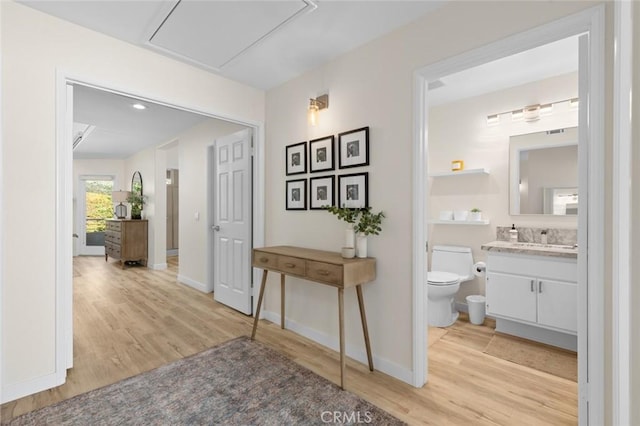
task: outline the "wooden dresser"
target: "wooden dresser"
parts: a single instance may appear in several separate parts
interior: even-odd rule
[[[123,270],[127,261],[134,261],[139,262],[146,266],[148,255],[148,220],[106,220],[105,243],[105,262],[109,257],[121,261]]]

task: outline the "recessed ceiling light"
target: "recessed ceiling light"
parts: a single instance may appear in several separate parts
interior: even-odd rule
[[[136,103],[132,105],[134,109],[142,110],[146,109],[146,106],[140,103]]]

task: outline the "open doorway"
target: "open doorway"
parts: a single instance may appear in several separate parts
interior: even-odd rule
[[[255,129],[256,141],[253,153],[253,164],[255,168],[262,167],[262,152],[261,125],[218,118],[214,114],[179,107],[119,92],[65,78],[60,81],[60,92],[64,86],[66,105],[63,109],[73,113],[59,120],[58,125],[70,130],[73,121],[93,122],[91,118],[75,116],[82,104],[75,95],[79,92],[88,92],[91,98],[109,97],[117,98],[117,102],[126,106],[125,112],[118,113],[119,123],[130,124],[137,129],[143,127],[140,116],[133,115],[137,104],[145,106],[140,111],[156,108],[165,110],[172,109],[171,114],[188,115],[195,117],[187,126],[172,133],[165,133],[161,139],[126,156],[110,155],[99,155],[91,152],[91,137],[75,138],[82,142],[76,145],[78,152],[84,152],[84,158],[77,158],[71,146],[62,146],[60,157],[70,168],[60,167],[64,174],[64,207],[71,201],[72,188],[70,183],[76,180],[80,172],[87,175],[97,174],[113,176],[113,189],[128,191],[132,171],[140,171],[144,179],[144,194],[146,199],[143,212],[149,223],[149,267],[153,269],[166,269],[166,236],[167,196],[166,189],[168,165],[163,143],[181,136],[184,142],[180,154],[190,166],[187,173],[182,173],[176,183],[179,187],[186,183],[188,191],[183,190],[178,201],[194,213],[186,220],[178,220],[178,229],[188,228],[188,235],[200,235],[200,237],[190,239],[196,246],[190,248],[191,258],[197,258],[200,252],[205,259],[207,223],[206,164],[197,160],[206,158],[206,147],[212,140],[242,128]],[[60,355],[66,359],[72,359],[73,317],[81,321],[73,311],[73,285],[70,279],[61,281],[65,297],[61,299],[59,310],[65,332],[60,334]],[[206,260],[198,264],[192,264],[184,268],[181,261],[177,281],[202,290],[206,279]],[[90,137],[103,135],[112,142],[105,145],[123,149],[130,145],[120,131],[102,131],[98,122]],[[263,229],[262,208],[251,213],[247,226]],[[258,199],[262,198],[263,186],[256,183],[261,173],[254,172],[255,179],[248,183],[252,189],[249,193]],[[72,258],[58,258],[61,270],[71,269]],[[65,220],[58,223],[59,229],[75,229]],[[187,272],[189,266],[194,270],[201,269],[201,278]],[[94,114],[104,117],[106,113],[103,105]],[[245,278],[253,280],[253,270],[248,270]],[[163,116],[161,123],[177,121]],[[262,244],[262,239],[259,235],[255,244]],[[250,205],[262,205],[255,201]],[[204,217],[200,222],[200,211]],[[67,205],[66,211],[72,211]]]
[[[415,134],[414,189],[414,266],[414,383],[419,387],[428,380],[426,334],[427,302],[427,259],[425,248],[431,238],[426,225],[429,218],[428,194],[430,190],[426,171],[429,163],[428,149],[432,137],[429,125],[429,86],[445,76],[574,35],[588,34],[580,40],[579,98],[588,100],[580,105],[579,120],[579,190],[580,194],[579,211],[586,213],[580,215],[577,222],[578,247],[577,286],[578,329],[577,334],[579,365],[578,383],[579,395],[579,419],[588,419],[596,424],[604,417],[604,400],[601,394],[594,394],[593,389],[604,389],[603,330],[603,255],[602,251],[604,226],[602,179],[593,179],[604,174],[602,126],[604,121],[603,100],[603,34],[602,30],[603,8],[596,8],[558,21],[421,69],[416,74]]]

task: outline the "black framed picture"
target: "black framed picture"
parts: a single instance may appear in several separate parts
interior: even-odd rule
[[[320,210],[327,206],[331,206],[335,205],[335,197],[334,193],[335,181],[335,176],[331,175],[332,176],[315,177],[309,179],[309,201],[310,199],[309,208],[311,210]]]
[[[307,173],[307,142],[302,142],[300,143],[294,144],[286,146],[286,176],[292,175]]]
[[[306,204],[307,196],[306,192],[307,186],[307,179],[300,179],[294,180],[286,181],[286,210],[307,210],[307,202]]]
[[[334,136],[331,136],[317,139],[309,141],[310,173],[333,170],[335,169],[334,162]]]
[[[365,127],[341,133],[338,136],[338,147],[339,169],[369,165],[369,127]]]
[[[351,208],[364,208],[369,207],[368,202],[368,172],[362,173],[343,175],[338,176],[338,190],[339,196],[338,205],[342,207]]]

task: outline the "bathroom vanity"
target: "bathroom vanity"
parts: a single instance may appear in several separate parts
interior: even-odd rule
[[[575,351],[577,350],[577,248],[571,245],[554,245],[517,242],[496,241],[482,245],[482,249],[487,251],[486,284],[486,313],[496,318],[496,331],[509,334]]]

